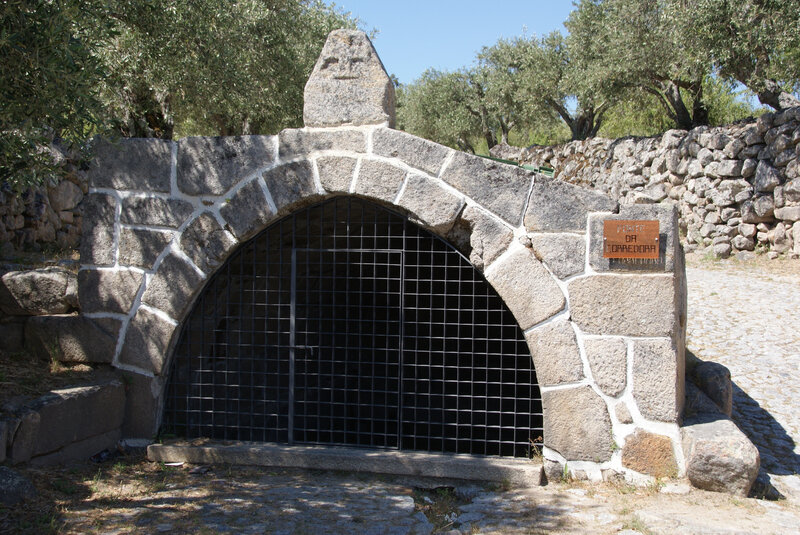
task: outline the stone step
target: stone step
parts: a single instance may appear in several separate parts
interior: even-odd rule
[[[8,457],[13,464],[29,461],[33,464],[54,464],[69,460],[86,458],[106,448],[113,448],[119,440],[125,405],[125,388],[121,381],[115,378],[101,381],[95,384],[51,391],[43,396],[16,409],[13,418],[6,421]]]
[[[163,444],[151,444],[147,450],[148,459],[157,462],[186,462],[194,464],[229,464],[329,470],[338,470],[408,476],[495,482],[516,487],[531,487],[542,485],[542,463],[528,459],[512,458],[482,457],[456,454],[444,454],[351,448],[297,445],[291,446],[249,442],[227,442],[199,439],[191,442],[179,441]]]

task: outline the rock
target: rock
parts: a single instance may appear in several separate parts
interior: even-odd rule
[[[632,276],[604,274],[578,278],[568,284],[571,317],[586,334],[602,334],[628,336],[671,336],[675,329],[676,281],[672,275],[651,275]],[[637,307],[630,307],[628,303],[638,303]],[[627,296],[623,301],[617,297],[622,295]]]
[[[749,178],[753,176],[756,171],[758,162],[757,160],[751,158],[747,158],[749,159],[744,160],[741,173],[743,178]]]
[[[353,179],[357,160],[355,158],[334,156],[322,157],[317,159],[317,166],[319,171],[320,183],[325,190],[332,193],[340,192],[345,193],[349,192]]]
[[[0,340],[2,340],[2,350],[0,350],[0,355],[6,354],[6,356],[18,353],[24,350],[24,330],[28,318],[24,317],[8,317],[4,318],[0,318]]]
[[[259,180],[252,180],[234,194],[220,209],[220,215],[226,220],[226,226],[239,241],[245,241],[263,229],[275,216],[268,203]]]
[[[419,174],[411,173],[406,182],[406,186],[397,202],[398,205],[406,209],[413,215],[412,220],[439,235],[445,235],[452,227],[464,204],[464,199],[454,194],[435,181]]]
[[[130,270],[93,270],[85,269],[78,273],[79,296],[81,312],[86,313],[107,312],[124,314],[128,313],[141,286],[144,277],[142,273]]]
[[[366,153],[366,135],[362,130],[350,129],[321,130],[317,129],[312,130],[302,129],[285,129],[279,133],[279,154],[282,161],[288,161],[300,157],[307,157],[314,153],[334,150],[341,152]]]
[[[321,127],[344,125],[387,124],[392,128],[395,117],[395,98],[394,87],[368,37],[362,31],[341,29],[330,33],[305,87],[303,116],[305,125]]]
[[[317,191],[314,180],[312,167],[310,161],[304,160],[278,166],[267,171],[262,175],[279,214],[287,213],[295,203],[311,198]]]
[[[162,311],[171,317],[179,320],[183,318],[196,292],[202,287],[203,275],[179,256],[174,254],[169,254],[163,259],[154,275],[149,281],[146,289],[142,297],[142,302]]]
[[[553,322],[532,331],[525,336],[532,355],[537,377],[542,386],[549,386],[580,381],[583,377],[583,365],[574,330],[568,321],[563,320]]]
[[[623,466],[639,472],[659,478],[666,477],[675,477],[678,473],[678,468],[671,441],[668,437],[651,433],[638,429],[634,434],[627,437],[623,448],[622,461]]]
[[[442,172],[441,178],[446,182],[488,210],[499,216],[513,226],[519,226],[527,196],[534,174],[521,168],[458,152]],[[533,194],[530,203],[538,203],[539,199]],[[537,176],[536,183],[540,182]]]
[[[0,278],[0,311],[8,315],[39,315],[67,313],[76,308],[78,304],[77,287],[77,279],[74,273],[59,267],[48,267],[27,271],[14,271],[3,274]]]
[[[178,189],[189,195],[222,195],[240,181],[253,175],[258,171],[270,165],[275,159],[274,136],[229,136],[227,137],[187,137],[177,141],[177,165],[176,172]]]
[[[785,184],[784,189],[784,194],[787,201],[794,202],[800,202],[800,178],[795,178]]]
[[[632,377],[633,395],[641,414],[647,419],[666,422],[677,422],[683,406],[684,396],[684,380],[683,353],[669,338],[641,340],[634,342]]]
[[[374,199],[390,203],[394,202],[407,174],[406,171],[396,166],[383,161],[373,160],[363,160],[356,179],[355,186],[355,193]]]
[[[202,213],[190,223],[181,235],[180,244],[183,251],[193,262],[200,269],[207,274],[213,273],[238,243],[233,236],[222,228],[214,217],[209,212]]]
[[[768,218],[774,215],[774,198],[770,195],[764,195],[756,198],[753,202],[753,208],[757,217],[764,218]]]
[[[615,414],[618,421],[623,424],[628,424],[633,423],[633,419],[631,415],[630,410],[624,401],[619,401],[615,406]]]
[[[544,263],[553,273],[556,277],[563,279],[584,271],[585,245],[585,237],[572,234],[542,233],[544,234],[533,234],[529,236],[532,249],[537,259]]]
[[[766,222],[773,220],[772,214],[765,216],[758,215],[755,209],[755,203],[751,200],[746,200],[741,204],[742,222],[750,224],[754,224]],[[761,206],[760,210],[763,211],[766,206]]]
[[[433,176],[438,176],[446,157],[452,150],[442,145],[393,129],[377,129],[373,135],[372,150],[374,154],[389,158],[398,158],[409,165]]]
[[[120,232],[119,257],[119,264],[125,266],[134,266],[147,270],[151,270],[157,258],[173,239],[173,233],[168,231],[122,228]]]
[[[720,258],[726,258],[731,255],[732,250],[732,246],[728,243],[719,243],[713,246],[713,251],[716,256]]]
[[[111,195],[99,193],[90,193],[82,202],[84,213],[82,228],[82,236],[80,249],[81,263],[85,265],[108,266],[115,264],[115,235],[114,230],[115,226],[116,198]]]
[[[741,223],[738,227],[739,232],[743,237],[748,238],[753,238],[756,234],[756,226],[753,224]]]
[[[718,363],[710,361],[706,361],[696,366],[692,370],[692,376],[695,383],[715,404],[720,411],[727,416],[730,417],[732,413],[732,395],[733,393],[730,372],[726,367]]]
[[[586,338],[584,342],[585,350],[595,384],[607,395],[614,397],[618,396],[625,388],[627,380],[627,345],[623,338]]]
[[[0,501],[3,505],[12,506],[24,501],[35,498],[37,494],[34,486],[28,479],[22,476],[10,468],[4,466],[0,466]]]
[[[760,192],[769,192],[774,190],[781,182],[779,172],[766,161],[760,161],[757,167],[753,184],[756,190]]]
[[[159,376],[163,370],[163,366],[168,355],[171,341],[177,327],[176,324],[143,307],[139,308],[130,322],[119,359],[121,363],[126,364]]]
[[[755,242],[750,238],[748,238],[742,235],[737,235],[732,238],[731,242],[731,246],[736,249],[740,251],[753,251],[755,247]]]
[[[477,269],[482,270],[492,264],[506,249],[513,239],[513,232],[498,219],[487,212],[475,206],[467,206],[462,212],[447,236],[448,241],[456,246],[470,261]]]
[[[681,429],[687,476],[694,486],[701,489],[746,496],[757,476],[760,464],[759,452],[755,447],[730,419],[725,418],[702,415],[689,420]]]
[[[97,138],[92,145],[94,157],[87,172],[90,187],[120,190],[132,190],[144,192],[170,192],[170,179],[172,163],[172,148],[174,142],[153,138],[125,138],[113,143]]]
[[[83,193],[79,187],[73,183],[67,180],[63,180],[54,187],[47,190],[51,208],[57,212],[71,210],[77,206],[83,198]]]
[[[547,319],[563,309],[566,303],[564,295],[553,278],[528,249],[521,248],[492,264],[486,275],[487,280],[504,300],[515,317],[520,327],[525,330]]]
[[[781,220],[794,222],[800,220],[800,205],[795,205],[793,206],[786,206],[782,208],[775,208],[774,213],[775,218]]]
[[[741,176],[742,172],[743,162],[740,160],[723,160],[719,162],[717,169],[718,176],[727,177],[736,177]]]
[[[544,427],[545,445],[561,454],[565,459],[601,462],[609,460],[613,452],[614,444],[611,432],[611,421],[604,401],[588,386],[575,387],[577,388],[542,391],[542,400],[544,415]]]
[[[532,189],[530,198],[524,219],[524,224],[527,231],[566,231],[581,232],[586,229],[588,212],[616,212],[619,204],[603,194],[573,185],[537,176]]]
[[[195,209],[190,202],[177,199],[166,199],[155,197],[128,196],[122,199],[120,222],[124,224],[158,226],[176,228],[182,225],[190,216]]]
[[[27,348],[40,358],[47,361],[93,363],[111,363],[116,349],[117,337],[120,327],[119,320],[108,318],[91,319],[80,315],[57,315],[53,316],[40,316],[32,318],[25,325],[25,343]]]
[[[38,412],[30,410],[25,410],[17,416],[19,421],[15,431],[9,433],[9,438],[7,456],[12,464],[17,464],[29,461],[33,455],[39,430],[41,418]]]

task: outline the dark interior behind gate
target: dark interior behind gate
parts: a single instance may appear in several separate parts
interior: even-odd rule
[[[319,444],[525,457],[542,439],[541,399],[529,351],[513,315],[478,271],[449,244],[386,208],[352,197],[338,197],[297,212],[272,225],[237,250],[208,282],[183,326],[174,355],[165,404],[163,432],[189,438],[199,437],[294,444]]]

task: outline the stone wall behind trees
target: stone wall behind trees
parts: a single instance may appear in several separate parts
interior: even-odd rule
[[[6,183],[0,185],[0,258],[11,259],[21,250],[39,250],[45,247],[54,247],[60,249],[70,249],[79,246],[83,211],[81,202],[88,191],[88,182],[85,172],[80,170],[80,154],[64,150],[54,145],[44,149],[51,153],[54,163],[64,169],[64,179],[45,179],[41,185],[31,186],[21,192],[16,192]]]
[[[622,204],[672,203],[679,205],[680,225],[688,243],[688,248],[707,248],[723,258],[740,251],[768,250],[771,257],[784,254],[800,258],[800,106],[722,127],[700,127],[689,131],[671,130],[659,136],[650,138],[592,139],[548,147],[534,146],[522,151],[521,162],[555,168],[555,178],[606,192]],[[498,151],[495,155],[507,157],[515,155]]]

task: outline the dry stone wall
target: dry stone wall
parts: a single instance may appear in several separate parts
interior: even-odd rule
[[[549,147],[532,146],[521,154],[522,162],[553,167],[559,180],[588,187],[606,193],[623,204],[671,203],[679,207],[681,228],[691,248],[707,248],[723,258],[741,251],[768,250],[773,257],[780,253],[800,258],[800,108],[793,108],[724,127],[701,127],[688,131],[673,130],[652,138],[595,139]]]

